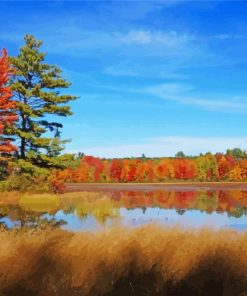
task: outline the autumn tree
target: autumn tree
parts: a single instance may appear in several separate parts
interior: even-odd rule
[[[46,54],[41,52],[40,49],[42,42],[35,39],[35,37],[27,34],[24,39],[26,44],[20,48],[20,52],[16,57],[12,57],[11,61],[16,70],[16,74],[11,85],[17,104],[19,119],[16,126],[12,129],[12,134],[16,136],[19,141],[19,149],[18,154],[21,159],[26,159],[28,153],[40,158],[44,150],[48,156],[57,156],[63,147],[64,142],[60,140],[60,129],[64,126],[60,123],[51,119],[53,115],[66,117],[72,114],[70,107],[68,103],[76,99],[76,97],[62,93],[61,90],[68,88],[71,84],[62,77],[61,70],[55,65],[51,65],[45,62]],[[42,164],[42,159],[39,159],[39,164]]]
[[[8,84],[9,78],[14,72],[7,55],[7,51],[3,48],[2,53],[0,60],[0,154],[11,153],[16,151],[16,147],[12,143],[13,139],[6,135],[6,129],[14,123],[17,119],[15,102],[12,98],[12,92]]]
[[[237,162],[236,161],[232,155],[226,154],[226,155],[219,153],[217,153],[216,156],[215,155],[218,165],[218,170],[219,178],[222,179],[227,179],[228,177],[228,173],[233,169]]]
[[[218,168],[218,164],[215,156],[210,153],[206,153],[208,154],[202,155],[200,156],[195,159],[195,161],[197,168],[197,179],[200,181],[214,181],[218,180],[219,176]]]

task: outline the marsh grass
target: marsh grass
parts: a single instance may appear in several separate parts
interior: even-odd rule
[[[43,195],[37,194],[35,195],[25,195],[20,198],[19,203],[20,207],[27,211],[40,212],[47,212],[56,211],[59,207],[59,197],[55,195],[51,195],[45,194]]]
[[[17,192],[0,192],[0,205],[7,205],[18,204],[19,201],[21,197],[21,193]]]
[[[1,231],[0,236],[0,295],[74,296],[75,295],[92,296],[103,295],[108,296],[181,295],[213,295],[218,296],[222,295],[245,296],[247,291],[247,233],[240,234],[232,231],[216,231],[205,229],[198,231],[187,231],[176,228],[159,228],[153,225],[134,229],[122,228],[115,228],[93,233],[71,233],[59,230],[42,230]]]

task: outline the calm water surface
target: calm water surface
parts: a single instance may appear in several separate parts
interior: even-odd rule
[[[157,224],[171,226],[176,225],[186,228],[196,228],[207,226],[218,229],[223,228],[230,228],[240,231],[247,230],[247,191],[239,190],[190,190],[184,191],[179,191],[175,190],[171,191],[162,190],[142,191],[121,190],[107,191],[82,192],[75,198],[56,198],[48,200],[37,200],[34,202],[29,198],[23,199],[19,205],[11,206],[0,206],[0,221],[3,226],[9,228],[29,226],[27,227],[36,227],[48,224],[52,226],[74,231],[93,231],[117,225],[125,225],[130,227],[134,227],[152,222]]]

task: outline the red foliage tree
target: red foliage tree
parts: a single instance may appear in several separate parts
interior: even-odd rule
[[[101,159],[96,157],[90,156],[85,156],[84,159],[87,164],[88,165],[89,165],[91,170],[93,173],[93,180],[94,182],[98,182],[101,181],[101,175],[104,169],[104,165]]]
[[[218,171],[220,179],[227,179],[229,171],[232,169],[233,169],[237,162],[236,161],[233,156],[229,155],[225,155],[218,153],[217,155],[216,153],[216,158],[218,165]]]
[[[110,167],[110,176],[112,181],[115,181],[120,182],[121,180],[121,175],[123,164],[121,160],[117,159],[113,159],[111,162]]]
[[[0,154],[5,153],[11,153],[16,151],[16,147],[11,143],[12,139],[4,135],[4,131],[7,126],[13,124],[17,119],[15,112],[16,108],[15,101],[11,100],[12,96],[12,91],[7,85],[10,75],[13,75],[14,71],[10,64],[7,54],[7,50],[3,49],[2,54],[0,58]]]
[[[173,163],[174,164],[175,172],[175,178],[178,179],[192,179],[196,177],[196,170],[195,163],[191,160],[183,158],[178,158],[180,159],[175,159]]]

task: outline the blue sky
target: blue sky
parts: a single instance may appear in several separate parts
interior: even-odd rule
[[[0,47],[6,47],[11,55],[15,55],[22,44],[24,34],[29,33],[44,41],[42,49],[48,53],[46,61],[59,65],[63,70],[64,74],[72,83],[69,93],[81,96],[72,106],[74,116],[61,120],[64,124],[63,137],[73,139],[66,149],[70,152],[82,152],[99,156],[113,157],[126,156],[138,156],[144,153],[149,156],[157,156],[174,155],[179,149],[191,154],[209,151],[214,152],[237,146],[247,149],[246,123],[247,105],[247,2],[215,1],[181,1],[116,1],[112,2],[96,1],[26,1],[0,1]]]

